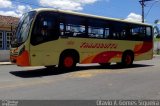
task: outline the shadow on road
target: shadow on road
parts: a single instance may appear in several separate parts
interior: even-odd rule
[[[108,69],[113,70],[111,69],[115,70],[124,69],[135,68],[146,67],[150,67],[154,65],[135,64],[134,64],[130,67],[125,68],[119,65],[111,65],[106,67],[98,65],[94,66],[77,66],[74,70],[68,71],[64,70],[60,70],[56,67],[51,69],[44,68],[40,69],[35,69],[20,71],[12,71],[9,73],[18,77],[25,78],[43,77],[46,76],[59,75],[63,74],[68,73],[79,71],[83,71],[93,69]]]

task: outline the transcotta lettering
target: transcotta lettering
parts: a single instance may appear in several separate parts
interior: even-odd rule
[[[83,42],[81,46],[79,47],[82,48],[111,48],[116,49],[118,45],[113,43],[89,43]]]

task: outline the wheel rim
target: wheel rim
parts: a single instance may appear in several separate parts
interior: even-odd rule
[[[72,57],[69,56],[65,58],[64,61],[64,66],[70,68],[68,67],[72,67],[74,62]]]
[[[132,59],[130,55],[127,55],[125,61],[127,65],[130,65],[132,61]]]

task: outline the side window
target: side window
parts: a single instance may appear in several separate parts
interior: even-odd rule
[[[60,35],[63,36],[64,36],[65,31],[65,27],[64,23],[60,23]]]
[[[132,27],[131,32],[132,36],[132,40],[144,40],[145,38],[145,30],[146,32],[145,27],[141,26],[135,26],[137,27]]]
[[[98,28],[90,26],[88,28],[88,33],[89,37],[93,38],[91,37],[96,38],[103,38],[104,28],[100,28],[96,27]]]
[[[73,36],[77,37],[75,36],[79,37],[83,35],[83,33],[85,37],[85,26],[83,25],[77,25],[67,24],[66,26],[66,30],[65,34],[69,36]]]
[[[109,38],[110,33],[110,29],[109,28],[105,28],[104,38]]]
[[[109,26],[108,28],[107,25],[106,21],[101,20],[97,19],[91,19],[93,18],[89,19],[88,20],[88,36],[91,38],[108,38],[109,34],[110,34],[109,30]]]
[[[87,37],[86,34],[86,33],[85,18],[79,16],[69,15],[62,14],[61,17],[63,17],[63,21],[61,18],[60,26],[60,30],[61,36],[72,37]]]
[[[3,32],[0,32],[0,49],[4,48],[3,47]]]
[[[60,19],[60,25],[59,25],[61,36],[68,37],[76,37],[89,38],[87,37],[94,38],[109,38],[110,33],[110,29],[107,25],[107,22],[103,20],[91,18],[84,17],[71,15],[63,14],[61,14]]]
[[[59,33],[58,29],[57,24],[58,23],[56,17],[57,17],[55,13],[49,12],[43,12],[39,14],[36,19],[33,30],[31,39],[31,43],[34,45],[49,41],[56,40],[58,39],[58,31]]]
[[[113,27],[111,27],[112,29],[112,39],[123,40],[128,39],[129,34],[128,33],[128,27],[129,25],[125,23],[113,22],[111,26]]]
[[[152,38],[152,31],[151,27],[146,27],[146,40],[151,40]]]

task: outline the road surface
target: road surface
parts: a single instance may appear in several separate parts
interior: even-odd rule
[[[0,99],[19,100],[94,100],[101,99],[105,100],[112,99],[125,99],[129,100],[134,99],[160,99],[160,56],[156,56],[151,60],[135,62],[131,68],[123,68],[113,64],[109,67],[102,67],[96,64],[92,65],[79,65],[75,71],[70,72],[66,72],[62,70],[55,68],[52,70],[48,70],[43,67],[19,67],[15,65],[0,65]]]

